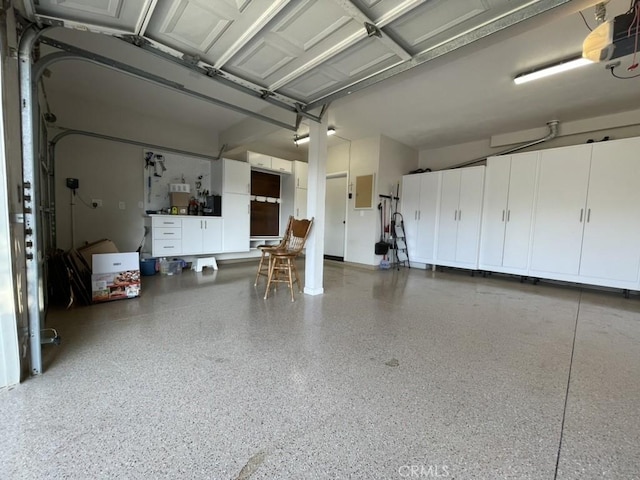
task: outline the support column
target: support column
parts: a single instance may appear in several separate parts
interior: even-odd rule
[[[324,293],[323,283],[324,238],[325,220],[326,174],[326,166],[328,153],[327,138],[328,116],[325,112],[320,123],[310,122],[310,139],[308,155],[308,180],[307,203],[307,217],[314,217],[314,223],[306,245],[305,278],[305,284],[304,293],[311,295],[320,295]]]

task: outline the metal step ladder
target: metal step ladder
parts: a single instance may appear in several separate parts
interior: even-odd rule
[[[391,219],[393,240],[392,244],[393,254],[393,263],[399,271],[400,265],[410,267],[409,256],[405,233],[403,217],[401,213],[397,212],[392,214],[392,221]]]

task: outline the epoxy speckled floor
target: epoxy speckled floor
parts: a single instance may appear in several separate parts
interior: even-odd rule
[[[253,289],[255,264],[222,265],[220,271],[169,277],[144,277],[142,298],[50,313],[49,326],[57,327],[64,341],[60,347],[45,346],[46,373],[0,394],[0,479],[159,479],[394,479],[417,478],[494,479],[640,479],[640,298],[543,284],[521,284],[515,279],[471,277],[462,272],[367,271],[328,262],[325,272],[325,296],[311,297],[299,294],[292,304],[285,288],[264,302],[264,283]],[[575,345],[565,418],[564,414],[575,331]]]

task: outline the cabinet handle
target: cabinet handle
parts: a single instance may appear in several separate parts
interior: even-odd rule
[[[505,210],[503,210],[502,213],[502,222],[506,221],[505,220]]]
[[[299,187],[299,180],[300,180],[298,177],[296,186]]]
[[[414,211],[414,220],[418,221],[417,220],[417,211],[418,210]]]
[[[175,247],[173,246],[165,246],[162,248],[167,249],[172,249]]]
[[[507,213],[507,222],[510,222],[510,210],[508,210]]]
[[[590,221],[591,210],[589,207],[587,215],[587,223],[591,222]]]
[[[299,208],[297,208],[296,211],[296,217],[299,218]]]
[[[457,221],[457,210],[454,210],[454,221]]]
[[[462,213],[460,209],[458,212],[458,221],[462,220],[461,219],[461,213]]]
[[[206,219],[204,222],[204,228],[207,229],[208,229],[208,225]]]
[[[200,224],[200,225],[201,230],[203,226],[203,222],[201,219]]]
[[[422,211],[418,210],[418,220],[421,220],[421,212]]]
[[[584,209],[581,209],[579,222],[582,223],[583,219]]]
[[[176,233],[172,232],[164,232],[164,235],[173,235]]]

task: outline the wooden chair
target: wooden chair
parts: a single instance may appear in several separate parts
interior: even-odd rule
[[[290,289],[292,302],[295,301],[293,287],[294,283],[297,283],[299,291],[302,292],[301,284],[295,260],[303,250],[314,220],[314,218],[298,220],[294,219],[291,222],[291,231],[285,247],[281,249],[272,250],[269,254],[269,272],[266,290],[264,298],[267,299],[272,283],[276,289],[278,283],[287,283]]]
[[[277,250],[287,249],[286,248],[291,232],[291,228],[294,217],[290,214],[283,238],[280,243],[276,245],[261,245],[257,247],[261,252],[261,256],[254,284],[254,286],[257,286],[259,279],[261,275],[268,278],[269,274],[269,267],[270,253]]]

